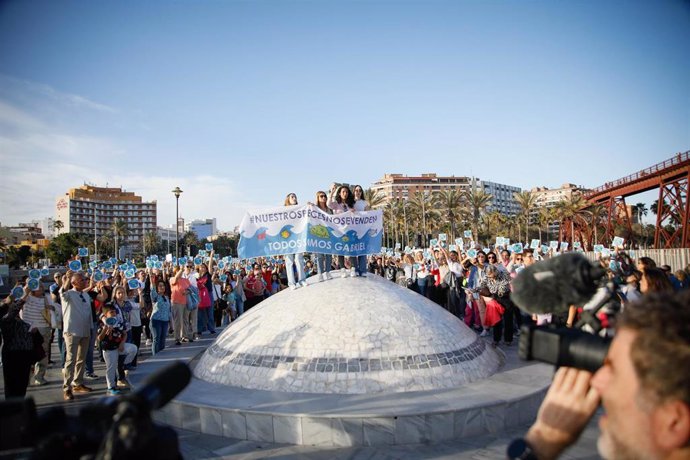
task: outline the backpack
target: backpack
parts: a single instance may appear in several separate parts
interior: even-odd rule
[[[190,286],[187,291],[187,309],[191,311],[197,309],[199,304],[199,295],[197,287],[193,286]]]

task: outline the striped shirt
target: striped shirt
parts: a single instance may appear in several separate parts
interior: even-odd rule
[[[46,305],[46,301],[45,296],[37,297],[32,294],[30,294],[26,299],[19,316],[32,327],[41,328],[51,327],[50,323],[46,321],[43,315]]]

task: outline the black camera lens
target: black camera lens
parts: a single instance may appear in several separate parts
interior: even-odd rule
[[[557,366],[565,366],[595,372],[602,366],[607,355],[611,339],[603,338],[580,330],[559,328],[552,326],[522,326],[518,353],[521,358],[527,360],[535,360]]]

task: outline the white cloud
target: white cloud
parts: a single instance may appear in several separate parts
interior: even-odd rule
[[[77,109],[85,109],[93,111],[108,113],[118,113],[118,110],[107,105],[92,101],[87,98],[82,96],[59,91],[48,85],[15,78],[7,75],[0,74],[0,87],[3,87],[8,92],[18,93],[23,95],[40,99],[44,104],[49,103]]]
[[[155,170],[149,175],[139,165],[139,160],[115,139],[89,135],[85,127],[72,128],[77,134],[71,133],[65,128],[40,119],[41,108],[46,105],[55,111],[55,101],[76,106],[81,109],[112,113],[114,109],[94,103],[78,96],[60,93],[47,86],[11,79],[17,88],[31,92],[32,103],[23,108],[3,100],[0,92],[0,161],[5,178],[0,183],[0,222],[6,226],[54,215],[55,198],[73,188],[88,182],[98,186],[120,186],[141,196],[146,201],[156,200],[158,205],[158,225],[173,225],[175,218],[175,199],[171,191],[177,185],[185,191],[180,199],[180,214],[186,220],[217,217],[219,229],[230,230],[239,223],[246,209],[255,206],[242,200],[239,186],[229,179],[210,174],[186,175],[189,169],[183,161],[179,163],[179,174],[156,174]],[[0,75],[0,81],[9,79]]]

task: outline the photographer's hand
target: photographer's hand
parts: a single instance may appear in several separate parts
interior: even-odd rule
[[[538,459],[543,460],[555,459],[568,447],[577,441],[581,433],[599,405],[600,396],[596,390],[590,386],[592,376],[590,372],[562,366],[556,373],[551,386],[539,410],[536,422],[532,425],[525,438],[534,451]]]

